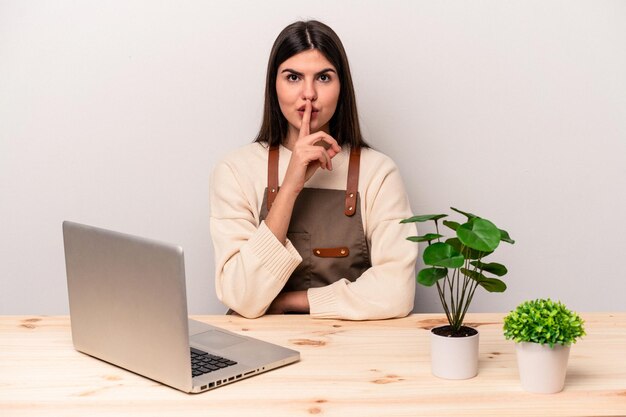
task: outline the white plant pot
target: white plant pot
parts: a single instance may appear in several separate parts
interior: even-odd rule
[[[450,337],[440,336],[434,333],[434,328],[431,332],[431,368],[432,374],[438,377],[448,379],[467,379],[475,377],[478,371],[479,333],[471,336],[463,337]]]
[[[565,346],[558,344],[551,348],[547,345],[527,342],[516,343],[516,349],[519,373],[522,387],[524,390],[535,393],[543,393],[547,394],[561,392],[564,386],[570,349],[570,345]]]

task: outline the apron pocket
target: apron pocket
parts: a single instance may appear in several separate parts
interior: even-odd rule
[[[340,258],[349,256],[349,247],[338,247],[334,248],[313,248],[313,254],[318,257],[327,258]]]

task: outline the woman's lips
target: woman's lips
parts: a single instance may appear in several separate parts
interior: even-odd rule
[[[320,110],[313,110],[311,113],[311,119],[312,119],[316,118],[319,111]],[[300,118],[302,118],[304,114],[304,110],[298,110],[298,112],[300,116]]]

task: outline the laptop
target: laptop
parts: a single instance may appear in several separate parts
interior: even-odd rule
[[[298,361],[301,355],[297,351],[238,334],[197,321],[188,319],[183,252],[181,247],[77,223],[64,221],[63,230],[72,337],[76,350],[188,393],[196,393],[213,389]]]

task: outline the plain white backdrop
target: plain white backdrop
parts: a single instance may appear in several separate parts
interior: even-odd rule
[[[506,246],[492,258],[509,266],[507,293],[477,293],[471,311],[508,311],[528,298],[553,297],[580,311],[625,311],[626,276],[621,261],[626,258],[626,65],[626,1],[319,1],[301,4],[288,1],[27,1],[0,0],[0,314],[68,314],[61,222],[68,219],[183,245],[185,250],[190,313],[221,313],[226,310],[215,297],[212,247],[209,232],[208,179],[214,165],[226,152],[252,141],[260,125],[266,65],[272,43],[282,28],[296,20],[314,18],[329,24],[342,38],[350,60],[362,124],[368,142],[395,160],[404,177],[415,214],[442,212],[452,205],[491,219],[518,241],[514,246]],[[440,312],[439,300],[433,289],[418,287],[415,312]]]

